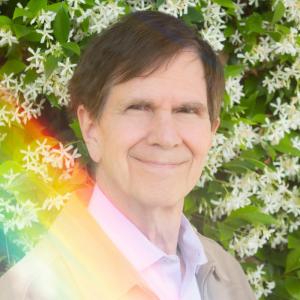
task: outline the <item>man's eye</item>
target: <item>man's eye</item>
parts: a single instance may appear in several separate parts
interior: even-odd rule
[[[135,105],[131,105],[126,109],[129,110],[129,109],[136,110],[147,110],[150,108],[146,105],[138,104],[133,104]]]
[[[194,108],[182,108],[180,109],[176,112],[182,113],[193,114],[197,114],[199,113],[198,109]]]

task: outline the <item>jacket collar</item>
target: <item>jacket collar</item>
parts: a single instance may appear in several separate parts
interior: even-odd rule
[[[207,259],[207,263],[203,265],[203,267],[199,269],[197,276],[202,278],[202,279],[208,275],[208,273],[212,273],[218,281],[221,280],[225,282],[229,282],[230,280],[225,271],[221,268],[219,263],[218,262],[218,256],[219,254],[215,252],[216,246],[211,244],[216,242],[200,234],[194,226],[192,226],[194,230],[198,236],[203,246]]]

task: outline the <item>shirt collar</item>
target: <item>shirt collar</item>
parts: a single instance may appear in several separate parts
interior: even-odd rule
[[[175,255],[168,255],[151,242],[146,237],[127,217],[118,210],[102,191],[97,184],[95,184],[92,195],[88,205],[88,211],[94,218],[98,224],[110,238],[117,247],[136,269],[141,272],[162,258],[166,256],[170,258]],[[192,269],[196,273],[199,266],[206,263],[207,259],[204,252],[202,244],[187,218],[182,213],[181,223],[179,232],[178,245],[184,260]]]

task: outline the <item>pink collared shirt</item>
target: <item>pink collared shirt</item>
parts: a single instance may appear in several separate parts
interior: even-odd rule
[[[185,264],[185,270],[183,278],[181,274],[180,259],[177,255],[168,255],[163,251],[147,239],[147,238],[135,225],[122,214],[104,194],[100,189],[96,184],[88,206],[88,210],[105,233],[109,236],[112,241],[121,252],[137,270],[153,292],[158,296],[160,300],[199,300],[201,299],[195,275],[198,270],[199,266],[207,262],[207,259],[200,241],[196,234],[193,230],[187,218],[182,213],[181,223],[179,231],[178,246],[182,258]]]

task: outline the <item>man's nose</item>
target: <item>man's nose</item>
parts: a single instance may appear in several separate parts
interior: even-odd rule
[[[181,143],[181,138],[179,134],[178,129],[175,122],[174,117],[171,112],[159,112],[155,113],[152,119],[147,138],[148,143],[152,145],[156,145],[166,149],[174,147]]]

